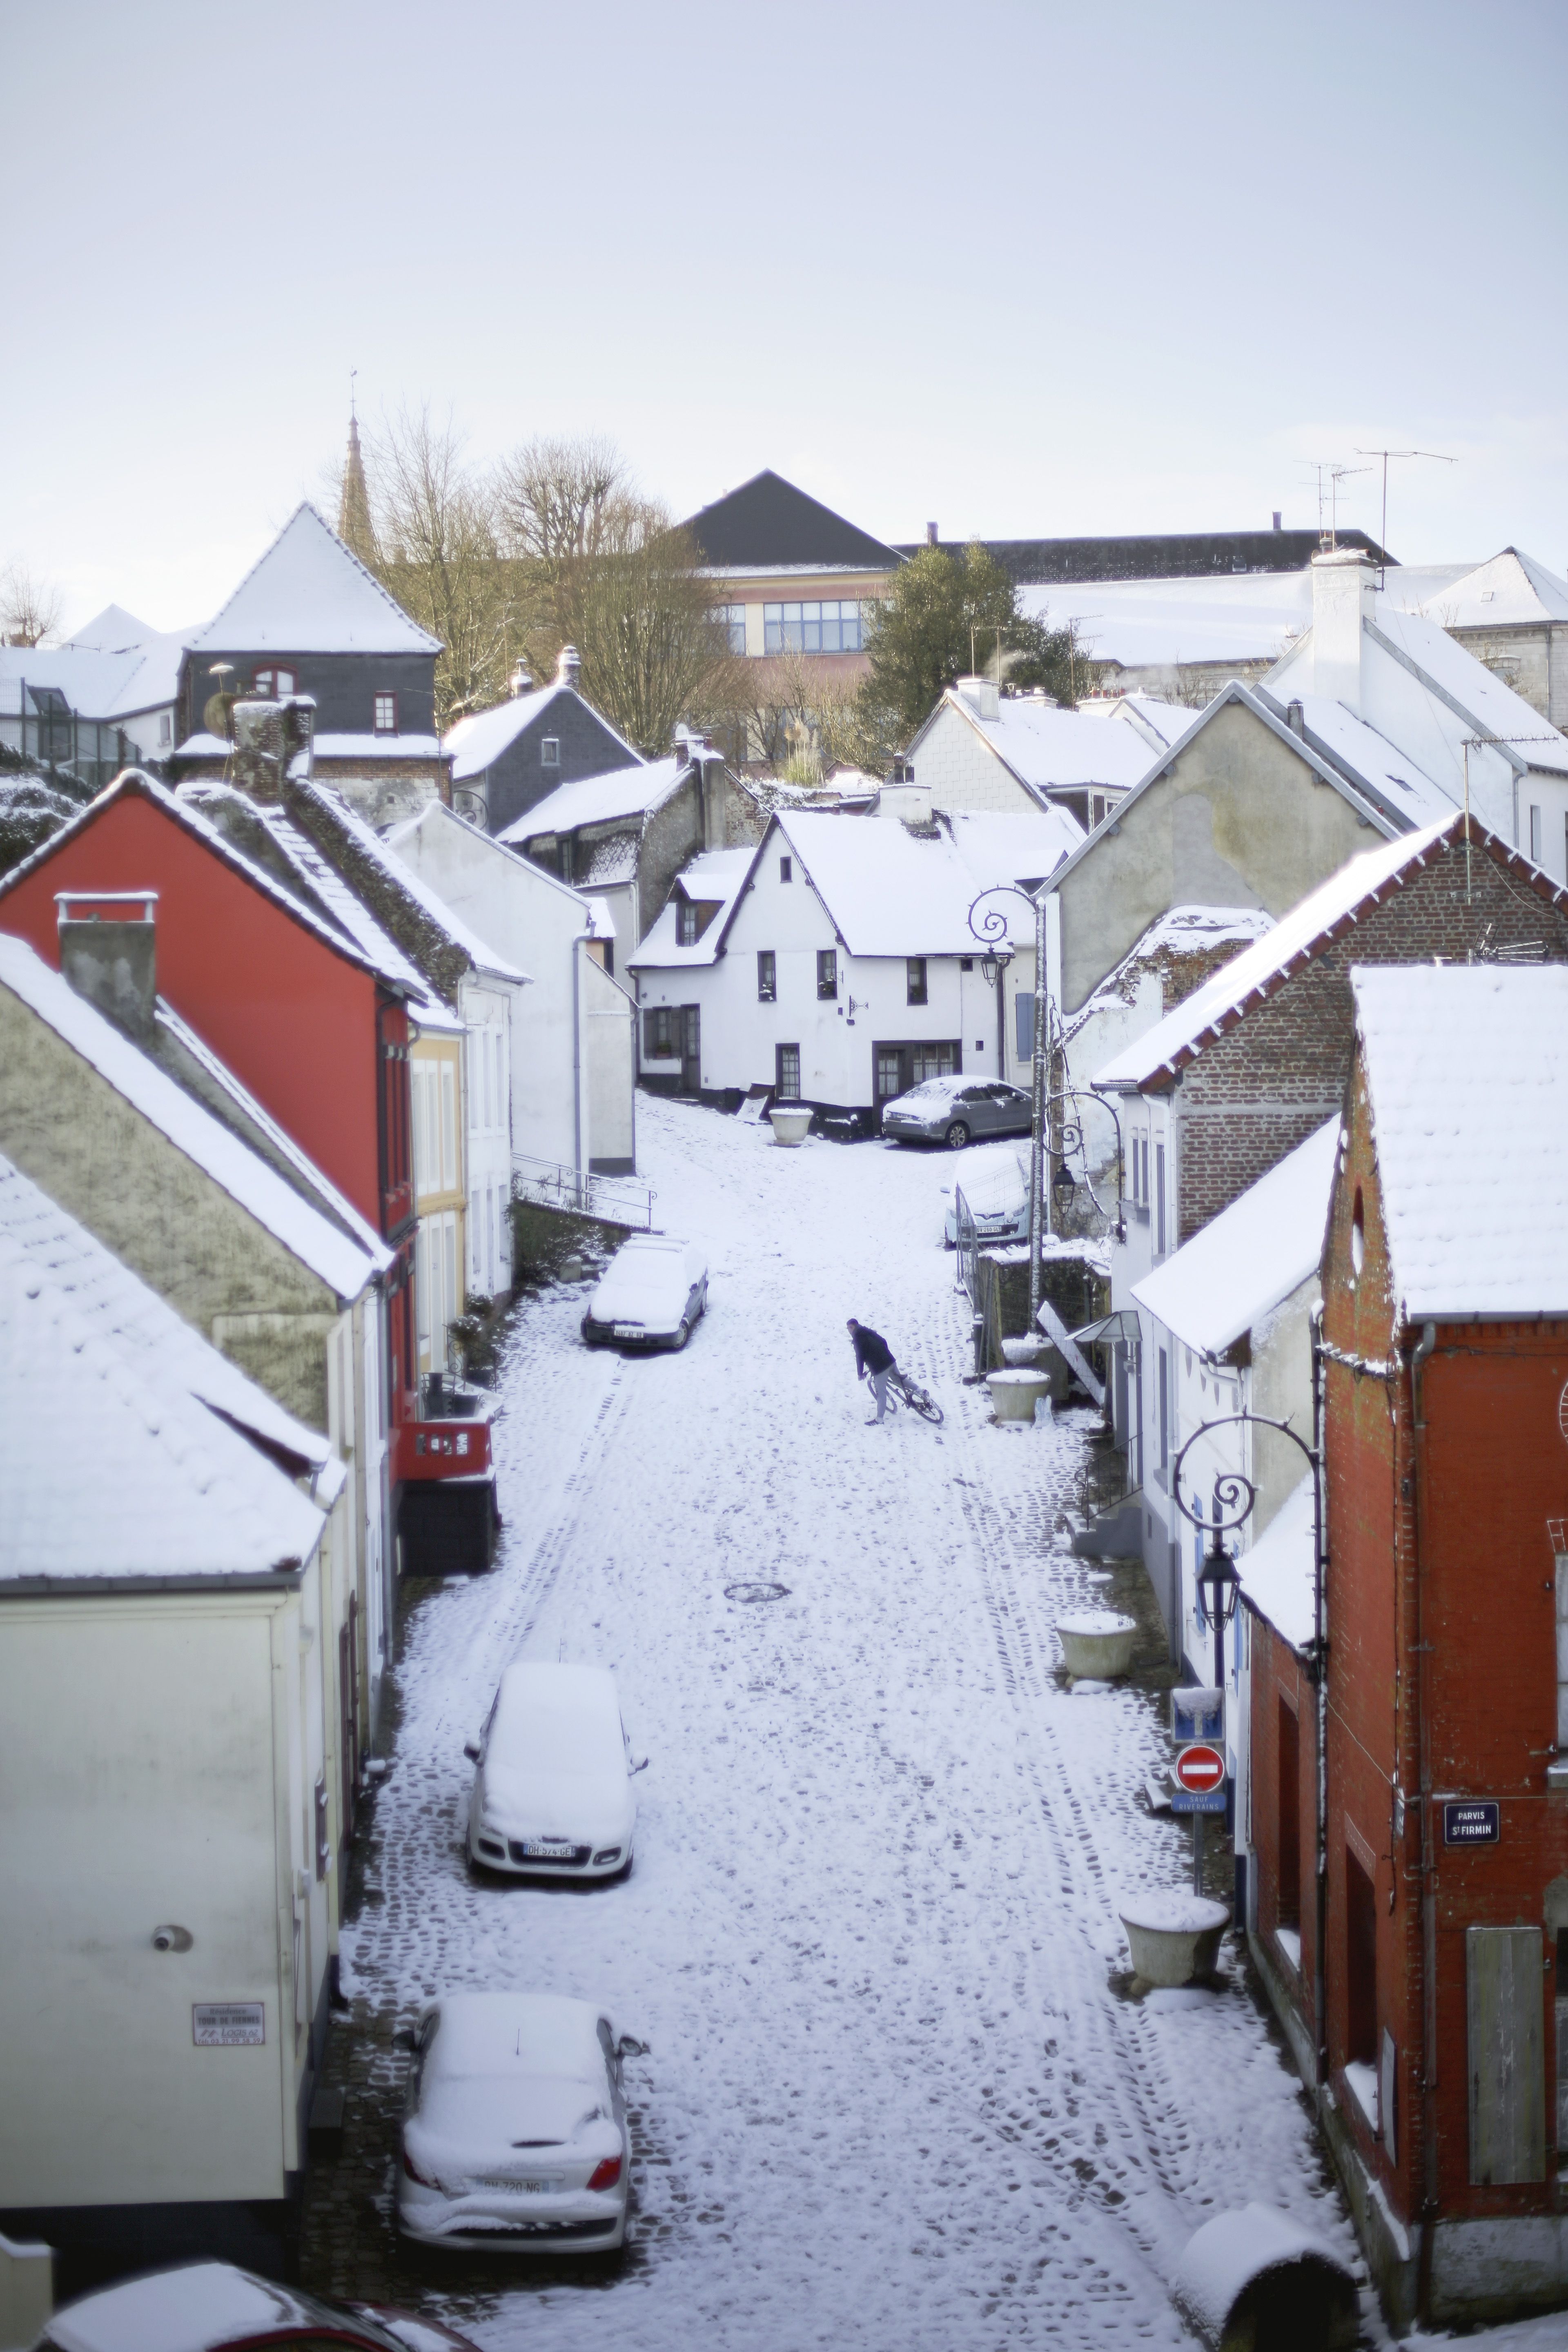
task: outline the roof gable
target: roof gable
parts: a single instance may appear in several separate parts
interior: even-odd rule
[[[912,740],[907,756],[911,757],[948,709],[963,719],[1032,797],[1052,790],[1105,788],[1127,792],[1143,778],[1156,757],[1163,764],[1169,752],[1156,750],[1131,726],[1110,727],[1101,719],[1058,708],[1042,697],[999,697],[995,719],[984,717],[956,688],[949,688]]]
[[[568,833],[588,825],[639,819],[667,800],[687,772],[689,763],[671,755],[658,761],[641,761],[562,784],[495,836],[502,844],[521,845],[534,838]]]
[[[570,687],[557,681],[486,710],[469,714],[455,723],[443,739],[443,749],[454,756],[453,781],[460,782],[481,773],[562,696],[569,697],[595,721],[606,737],[624,750],[628,762],[640,763],[643,756],[616,730],[598,710]]]
[[[893,571],[906,560],[892,547],[880,541],[770,469],[766,469],[689,518],[683,527],[692,533],[709,566],[741,571],[774,569]]]
[[[307,503],[303,503],[213,619],[186,640],[189,650],[344,654],[438,654],[442,643],[418,626]]]

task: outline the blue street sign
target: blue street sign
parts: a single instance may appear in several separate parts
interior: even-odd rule
[[[1443,1808],[1443,1838],[1446,1846],[1500,1843],[1500,1810],[1499,1801],[1445,1801]]]
[[[1172,1792],[1171,1804],[1173,1812],[1180,1814],[1194,1813],[1226,1813],[1227,1799],[1226,1785],[1222,1785],[1216,1789],[1203,1792],[1188,1791],[1178,1787]]]

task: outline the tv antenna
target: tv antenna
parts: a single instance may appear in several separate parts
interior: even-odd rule
[[[1386,559],[1386,528],[1388,467],[1390,459],[1417,459],[1452,464],[1458,462],[1456,457],[1439,453],[1424,452],[1417,449],[1358,449],[1354,454],[1382,460],[1382,519],[1380,528],[1380,555]],[[1386,563],[1385,559],[1380,567],[1379,587],[1381,591],[1385,580]]]
[[[1340,483],[1349,477],[1371,469],[1367,467],[1350,467],[1338,461],[1325,460],[1321,461],[1304,460],[1304,464],[1315,472],[1317,478],[1320,548],[1323,552],[1333,549],[1337,543],[1337,503]],[[1325,528],[1325,504],[1328,509],[1329,520]]]

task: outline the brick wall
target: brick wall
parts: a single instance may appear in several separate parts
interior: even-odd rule
[[[1317,1696],[1296,1653],[1265,1619],[1248,1612],[1251,1674],[1249,1833],[1257,1874],[1258,1934],[1267,1946],[1310,2045],[1313,2035],[1312,1990],[1316,1933],[1315,1906],[1317,1737]],[[1289,1808],[1281,1804],[1281,1756],[1285,1725],[1281,1716],[1295,1725],[1296,1862],[1294,1899],[1280,1900],[1281,1841],[1289,1835]],[[1279,1937],[1280,1926],[1296,1930],[1300,1939],[1299,1958]]]

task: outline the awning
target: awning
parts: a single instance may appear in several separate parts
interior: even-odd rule
[[[1070,1334],[1073,1340],[1079,1346],[1100,1345],[1111,1346],[1140,1343],[1142,1334],[1139,1317],[1134,1310],[1120,1309]]]

